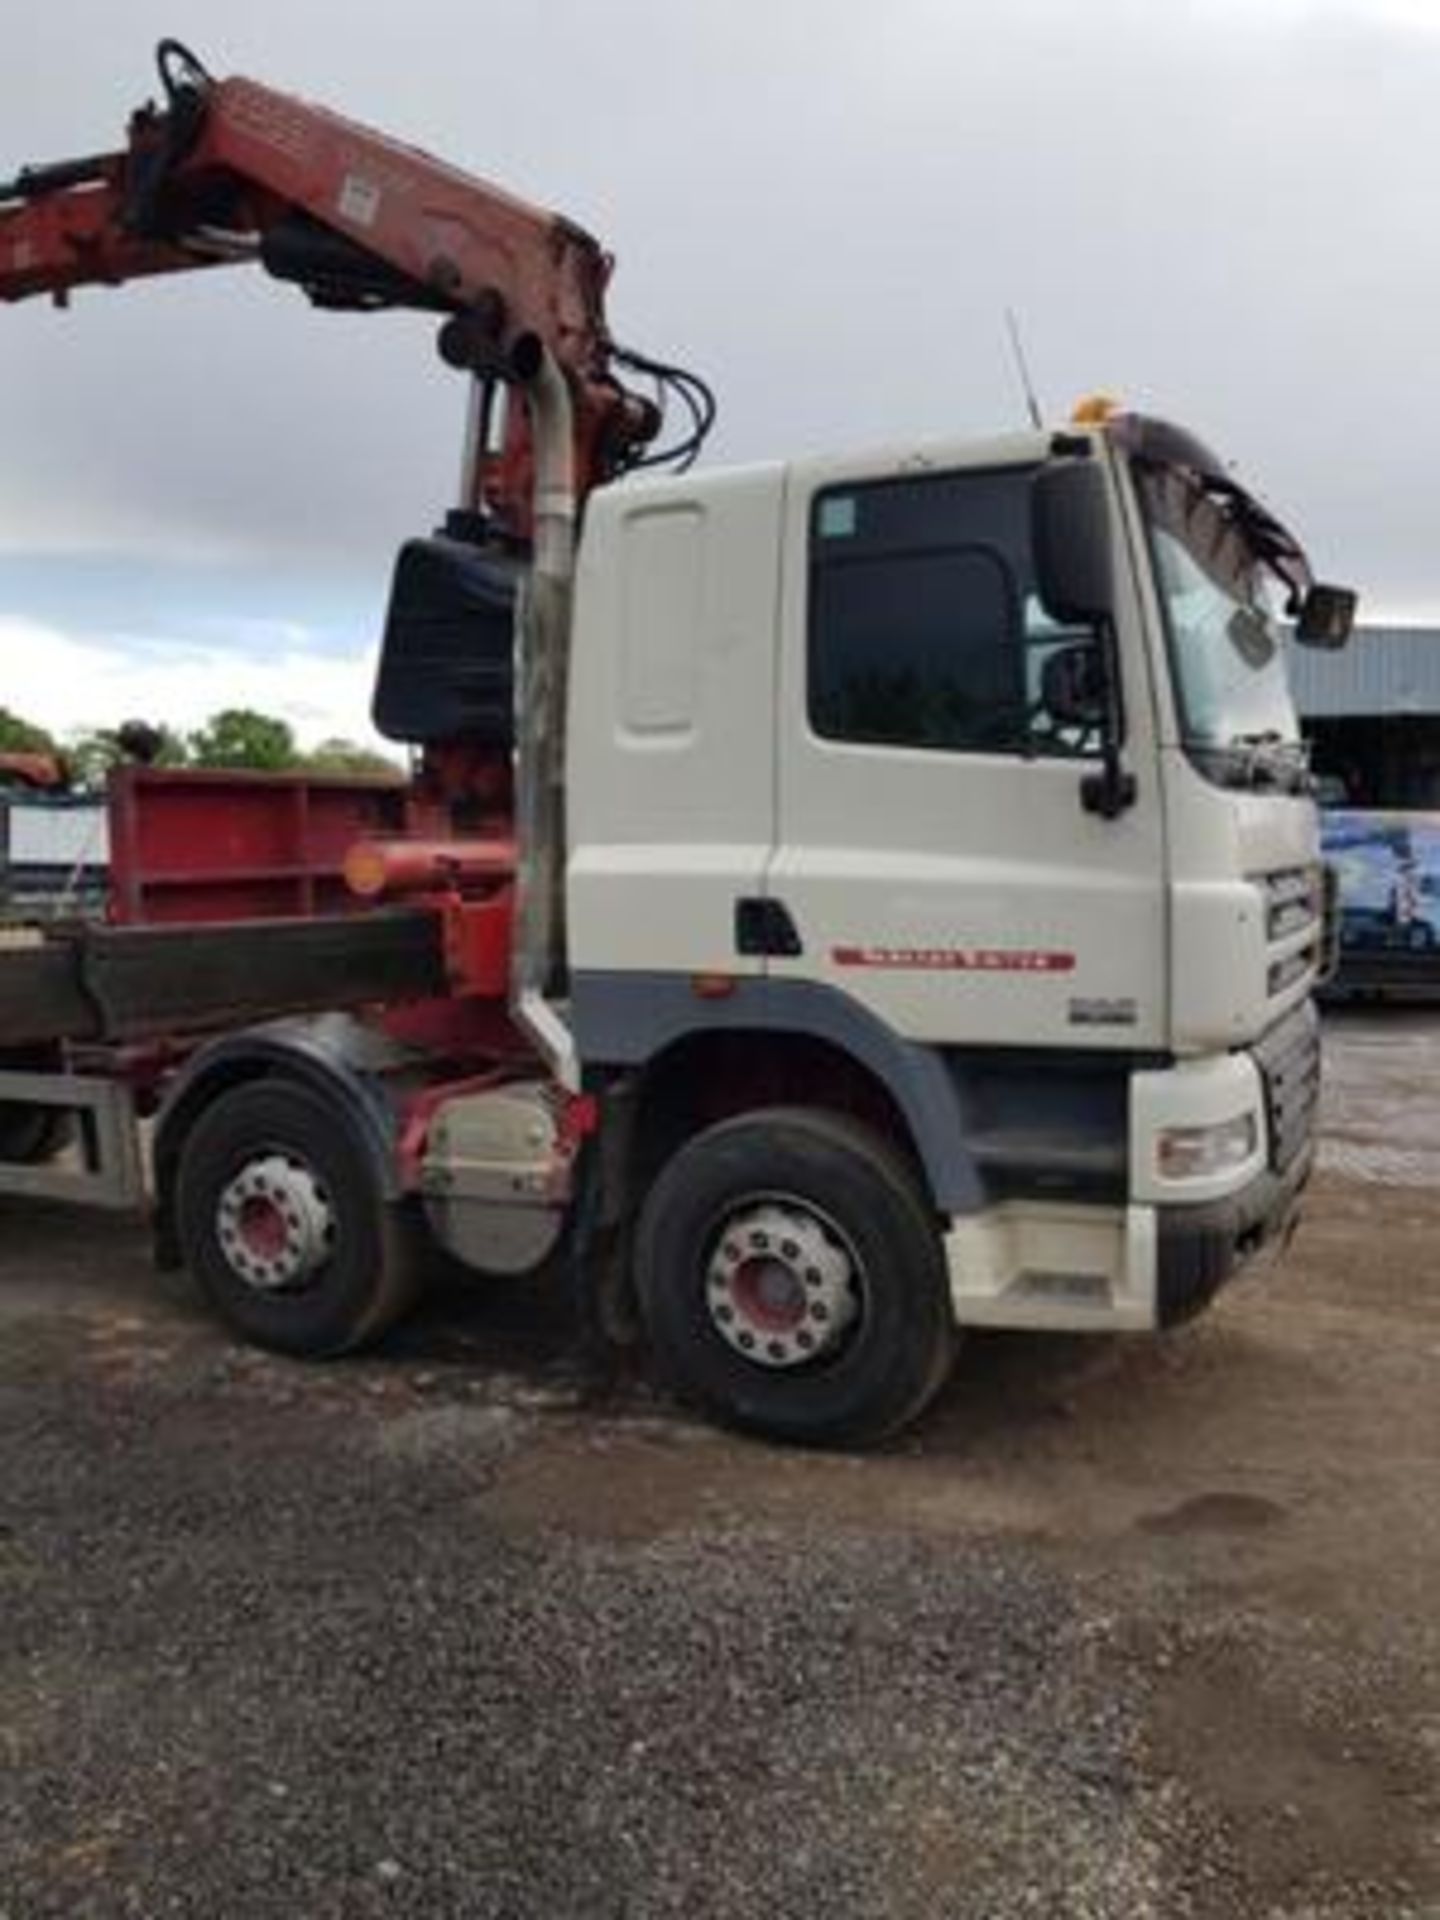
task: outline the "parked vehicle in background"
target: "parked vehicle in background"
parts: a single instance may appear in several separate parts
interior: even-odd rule
[[[1355,645],[1339,653],[1292,648],[1290,664],[1321,815],[1323,849],[1336,881],[1340,939],[1337,974],[1325,987],[1327,997],[1440,995],[1440,629],[1414,625],[1360,627]]]
[[[1440,993],[1440,813],[1377,808],[1325,808],[1322,813],[1322,848],[1336,875],[1339,922],[1339,965],[1328,994],[1341,998],[1365,994],[1423,996]]]

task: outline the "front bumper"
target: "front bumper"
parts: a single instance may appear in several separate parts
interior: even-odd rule
[[[1288,1237],[1298,1216],[1299,1200],[1313,1170],[1314,1145],[1307,1145],[1295,1155],[1283,1173],[1261,1172],[1238,1192],[1226,1198],[1188,1206],[1169,1206],[1157,1212],[1155,1294],[1156,1323],[1162,1327],[1175,1326],[1199,1312],[1234,1273],[1265,1247]]]
[[[945,1241],[954,1316],[959,1325],[1111,1332],[1172,1326],[1196,1314],[1250,1257],[1287,1235],[1312,1168],[1319,1079],[1319,1026],[1308,1004],[1277,1023],[1251,1049],[1137,1073],[1131,1077],[1130,1190],[1125,1206],[1100,1206],[1016,1198],[952,1220]],[[1255,1150],[1245,1166],[1188,1178],[1163,1178],[1157,1167],[1156,1142],[1166,1128],[1215,1125],[1247,1111],[1256,1115]]]

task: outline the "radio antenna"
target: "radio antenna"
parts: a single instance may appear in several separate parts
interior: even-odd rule
[[[1012,308],[1006,307],[1005,312],[1005,322],[1018,376],[1024,397],[1030,422],[1037,431],[1043,430],[1043,419],[1024,348],[1017,316]]]

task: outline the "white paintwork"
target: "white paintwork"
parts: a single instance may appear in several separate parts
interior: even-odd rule
[[[1073,1331],[1138,1331],[1156,1326],[1156,1226],[1153,1208],[1137,1205],[1121,1208],[1005,1203],[980,1214],[953,1221],[944,1239],[956,1323],[966,1325]]]
[[[1138,803],[1113,822],[1081,810],[1083,762],[897,749],[822,740],[809,729],[805,686],[810,507],[822,487],[882,476],[1040,462],[1049,437],[1022,435],[626,485],[592,497],[581,544],[570,704],[568,901],[571,966],[589,970],[760,973],[832,985],[917,1043],[1152,1049],[1182,1056],[1174,1069],[1132,1074],[1129,1205],[1007,1203],[949,1224],[946,1243],[955,1316],[963,1324],[1109,1330],[1155,1325],[1156,1209],[1238,1192],[1264,1163],[1265,1125],[1258,1068],[1243,1048],[1311,990],[1309,977],[1271,997],[1266,969],[1308,936],[1268,943],[1263,876],[1316,861],[1314,810],[1291,796],[1225,791],[1202,779],[1180,749],[1163,631],[1132,489],[1099,440],[1116,513],[1117,642],[1126,689],[1125,765],[1137,776]],[[1165,1127],[1210,1124],[1253,1112],[1258,1145],[1247,1164],[1195,1181],[1162,1180],[1155,1163],[1155,1138]],[[735,899],[766,892],[786,903],[805,936],[803,956],[765,962],[735,952]],[[1074,971],[1008,971],[926,963],[925,957],[987,950],[1074,953]],[[1133,1023],[1082,1027],[1072,1020],[1072,1000],[1134,1004]],[[906,964],[841,965],[843,947]]]
[[[1262,1082],[1256,1063],[1249,1053],[1235,1052],[1180,1062],[1170,1070],[1135,1072],[1130,1080],[1130,1193],[1133,1200],[1155,1204],[1200,1203],[1221,1199],[1241,1191],[1267,1164],[1268,1142]],[[1254,1118],[1256,1147],[1247,1160],[1213,1175],[1169,1180],[1160,1174],[1157,1162],[1158,1135],[1171,1128],[1213,1126],[1247,1114]]]
[[[1142,778],[1139,804],[1110,823],[1081,810],[1078,788],[1087,763],[899,749],[821,740],[809,730],[804,681],[809,506],[817,491],[839,480],[1038,461],[1048,441],[1024,435],[612,488],[592,499],[581,545],[570,709],[568,894],[571,966],[588,969],[760,972],[734,952],[733,907],[738,895],[768,891],[786,902],[805,931],[806,955],[774,964],[775,974],[835,985],[918,1041],[1074,1045],[1163,1046],[1168,1028],[1163,819],[1158,781]],[[1074,971],[1054,973],[839,966],[835,948],[1073,952]],[[1137,611],[1127,600],[1118,636],[1132,697],[1131,760],[1154,766],[1148,654]],[[1076,1029],[1072,1000],[1133,1002],[1133,1021]]]
[[[940,450],[933,456],[814,462],[793,469],[787,500],[786,571],[781,620],[778,841],[767,884],[805,930],[804,956],[774,962],[775,976],[818,980],[845,991],[907,1037],[922,1042],[1135,1048],[1163,1044],[1166,1030],[1163,819],[1157,782],[1142,779],[1137,805],[1112,822],[1081,810],[1080,781],[1096,762],[854,744],[820,737],[811,730],[807,707],[807,598],[809,527],[814,496],[833,484],[916,473],[1038,464],[1049,439],[1028,435]],[[1073,955],[1071,971],[1009,971],[922,965],[852,966],[837,964],[836,951],[858,946],[908,954],[1036,953]],[[1150,665],[1131,597],[1125,597],[1117,626],[1127,682],[1146,689]],[[1132,1003],[1133,1020],[1078,1029],[1070,1017],[1074,1000]],[[1148,696],[1133,703],[1131,760],[1142,768],[1154,759]],[[1127,576],[1125,556],[1117,544],[1117,570]]]
[[[774,837],[774,707],[775,629],[784,469],[772,467],[687,480],[612,488],[592,495],[580,551],[570,703],[568,900],[571,966],[592,969],[757,972],[761,963],[740,961],[734,950],[734,901],[761,892]]]
[[[1305,933],[1270,944],[1266,932],[1266,900],[1258,882],[1264,874],[1315,865],[1319,861],[1318,831],[1313,808],[1297,798],[1260,793],[1228,792],[1205,782],[1178,748],[1164,748],[1160,756],[1169,832],[1172,969],[1172,1046],[1178,1054],[1198,1054],[1251,1042],[1314,989],[1313,970],[1280,995],[1268,994],[1267,968],[1307,943]]]

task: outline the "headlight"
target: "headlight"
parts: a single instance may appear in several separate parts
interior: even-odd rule
[[[1161,1178],[1173,1180],[1213,1176],[1244,1164],[1256,1152],[1259,1136],[1256,1115],[1251,1111],[1223,1122],[1209,1125],[1166,1128],[1158,1134],[1156,1148],[1156,1167]]]

